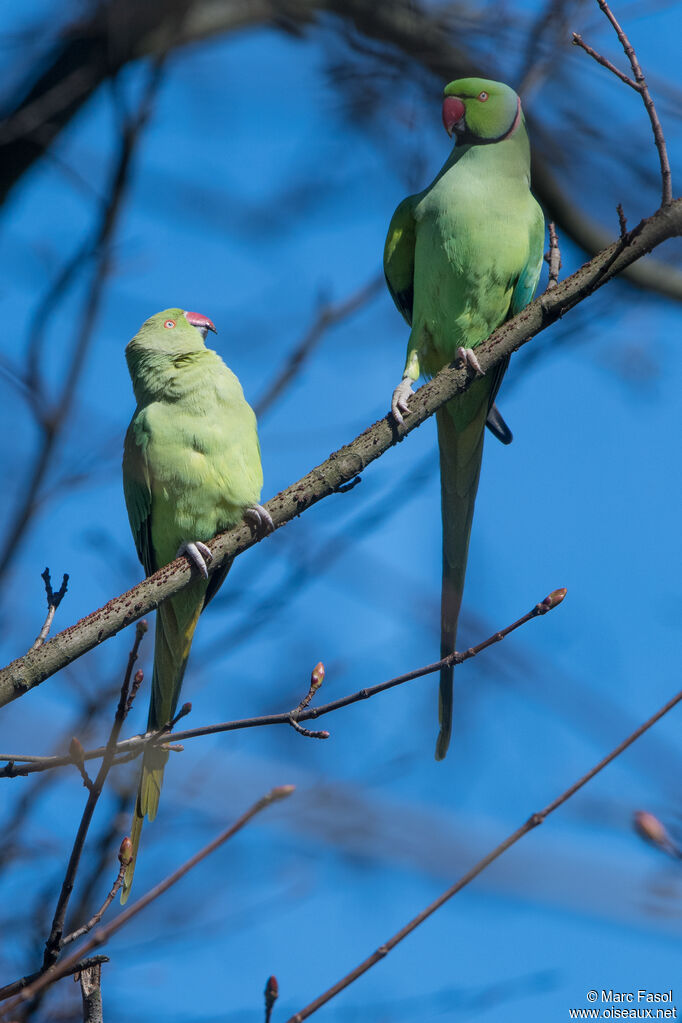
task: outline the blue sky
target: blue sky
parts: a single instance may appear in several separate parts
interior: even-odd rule
[[[271,785],[294,781],[298,792],[208,861],[112,942],[104,978],[105,1012],[130,1019],[261,1020],[264,979],[275,972],[282,994],[274,1018],[284,1020],[367,955],[534,811],[548,803],[679,688],[680,540],[678,305],[615,284],[551,331],[514,359],[499,401],[516,437],[509,449],[488,440],[472,538],[461,646],[513,621],[556,586],[569,587],[564,605],[457,672],[455,735],[446,763],[433,762],[436,681],[425,678],[328,718],[329,741],[307,741],[288,729],[245,732],[192,741],[168,767],[159,819],[145,830],[136,879],[138,894],[164,876]],[[122,438],[134,405],[122,349],[147,315],[174,304],[206,313],[220,329],[215,345],[255,403],[312,320],[320,294],[340,301],[378,273],[386,227],[397,201],[433,176],[449,152],[436,98],[432,108],[410,82],[365,130],[350,123],[325,71],[335,51],[328,25],[298,40],[265,29],[187,48],[170,62],[117,234],[115,264],[65,442],[54,458],[49,483],[83,468],[85,481],[46,500],[5,588],[0,634],[4,662],[26,650],[42,623],[42,568],[72,576],[57,626],[64,627],[140,579],[119,482]],[[318,1016],[322,1021],[560,1020],[594,988],[669,990],[678,978],[682,883],[677,865],[642,844],[631,829],[632,812],[644,806],[679,828],[679,709]],[[332,699],[437,657],[440,527],[435,430],[430,422],[372,466],[354,491],[326,500],[237,561],[222,592],[200,624],[183,692],[193,702],[192,725],[288,708],[298,703],[317,660],[328,666],[321,699]],[[357,315],[329,331],[293,386],[260,424],[266,500],[386,412],[403,364],[407,330],[383,291]],[[20,362],[37,300],[90,228],[95,193],[104,190],[115,137],[110,95],[103,89],[57,143],[58,162],[38,163],[4,206],[0,228],[6,356]],[[581,89],[568,98],[583,115],[606,108],[622,131],[623,149],[598,177],[570,124],[560,138],[582,201],[615,229],[615,202],[624,201],[631,219],[656,207],[656,187],[633,189],[628,151],[657,171],[645,116],[628,92],[572,49],[569,71],[583,58]],[[80,692],[97,693],[121,672],[133,636],[123,633],[2,713],[2,745],[14,752],[44,752],[69,739]],[[37,885],[56,896],[84,796],[75,771],[48,791],[26,832],[27,854],[0,878],[0,896],[16,918],[22,892]],[[680,7],[668,4],[649,18],[636,6],[627,22],[644,66],[676,83]],[[36,437],[21,396],[0,378],[5,478],[19,484]],[[44,371],[50,389],[60,381],[82,309],[86,278],[48,315]],[[8,979],[35,965],[35,950],[23,939],[3,950]],[[551,125],[562,117],[556,93],[535,91],[531,106]],[[617,50],[594,16],[575,26],[614,56]],[[673,168],[680,166],[679,121],[666,121]],[[115,810],[113,792],[99,807],[93,840]],[[145,68],[126,72],[126,93],[138,95]],[[144,726],[145,692],[128,724],[130,733]],[[585,258],[564,242],[564,274]],[[7,815],[26,782],[6,782]],[[20,24],[14,11],[2,15],[7,32]],[[88,185],[75,184],[63,165],[75,167]],[[395,114],[414,110],[411,131]],[[152,639],[142,649],[148,676]],[[73,996],[60,988],[54,1006]]]

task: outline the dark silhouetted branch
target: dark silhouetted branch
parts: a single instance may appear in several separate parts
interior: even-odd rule
[[[32,645],[32,649],[38,648],[46,639],[49,633],[54,617],[55,613],[67,591],[69,575],[65,573],[59,590],[55,594],[52,588],[49,568],[46,568],[42,574],[45,586],[48,610],[47,616],[38,636]]]

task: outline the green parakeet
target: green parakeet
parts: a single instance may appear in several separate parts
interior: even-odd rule
[[[230,566],[224,565],[207,578],[211,553],[205,541],[248,516],[262,532],[274,528],[269,513],[258,504],[263,480],[255,415],[244,397],[239,381],[216,353],[205,346],[206,332],[216,330],[210,318],[172,307],[149,318],[125,348],[137,406],[125,438],[123,465],[124,496],[137,553],[148,576],[184,553],[196,569],[196,578],[181,592],[162,603],[157,612],[154,657],[148,730],[160,729],[174,717],[197,619],[222,584]],[[131,835],[134,856],[125,876],[121,902],[125,902],[131,886],[143,819],[156,816],[167,753],[152,747],[145,752]]]
[[[423,374],[430,377],[455,359],[466,361],[478,374],[470,388],[436,412],[440,455],[443,537],[443,568],[441,610],[441,658],[454,652],[486,422],[502,440],[512,439],[494,405],[507,360],[483,377],[473,350],[503,322],[520,311],[533,297],[543,261],[544,218],[530,190],[530,149],[519,97],[508,85],[472,77],[447,84],[442,111],[444,127],[455,140],[454,149],[436,178],[425,190],[402,201],[392,217],[385,246],[384,267],[389,289],[396,305],[411,327],[403,379],[393,393],[392,410],[396,421],[401,424],[413,383]],[[453,669],[441,670],[439,704],[440,729],[436,747],[436,759],[445,757],[451,733]]]

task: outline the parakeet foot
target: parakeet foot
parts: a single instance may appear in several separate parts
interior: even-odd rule
[[[457,351],[456,356],[456,361],[463,367],[470,366],[474,371],[477,377],[485,375],[475,354],[472,348],[459,347]]]
[[[253,527],[257,535],[264,536],[273,531],[275,527],[270,513],[261,505],[255,505],[246,509],[244,513],[244,517]]]
[[[394,390],[391,403],[391,411],[396,422],[401,425],[403,424],[403,415],[410,415],[410,410],[407,404],[408,399],[414,392],[409,379],[404,377],[398,386]]]
[[[213,560],[213,556],[208,546],[200,541],[182,544],[175,557],[186,556],[192,565],[193,564],[204,578],[208,579],[208,572],[207,565]]]

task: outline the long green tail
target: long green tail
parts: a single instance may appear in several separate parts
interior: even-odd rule
[[[203,591],[199,600],[191,598],[194,587],[190,587],[177,597],[162,604],[157,612],[151,698],[147,730],[155,730],[166,724],[174,716],[197,621],[204,604]],[[131,830],[132,858],[125,874],[121,897],[122,905],[127,901],[132,883],[144,817],[153,822],[157,812],[163,776],[168,753],[158,748],[150,748],[144,753],[141,776]]]
[[[458,620],[462,598],[473,515],[482,458],[485,419],[488,411],[488,398],[481,403],[481,392],[487,381],[482,380],[476,382],[464,396],[449,403],[436,412],[440,458],[441,484],[441,502],[443,533],[443,565],[441,607],[441,659],[455,651]],[[440,669],[439,720],[440,729],[436,744],[435,757],[441,761],[447,753],[452,727],[453,688],[453,666]],[[472,404],[474,416],[466,423]],[[464,419],[463,429],[459,424]]]

